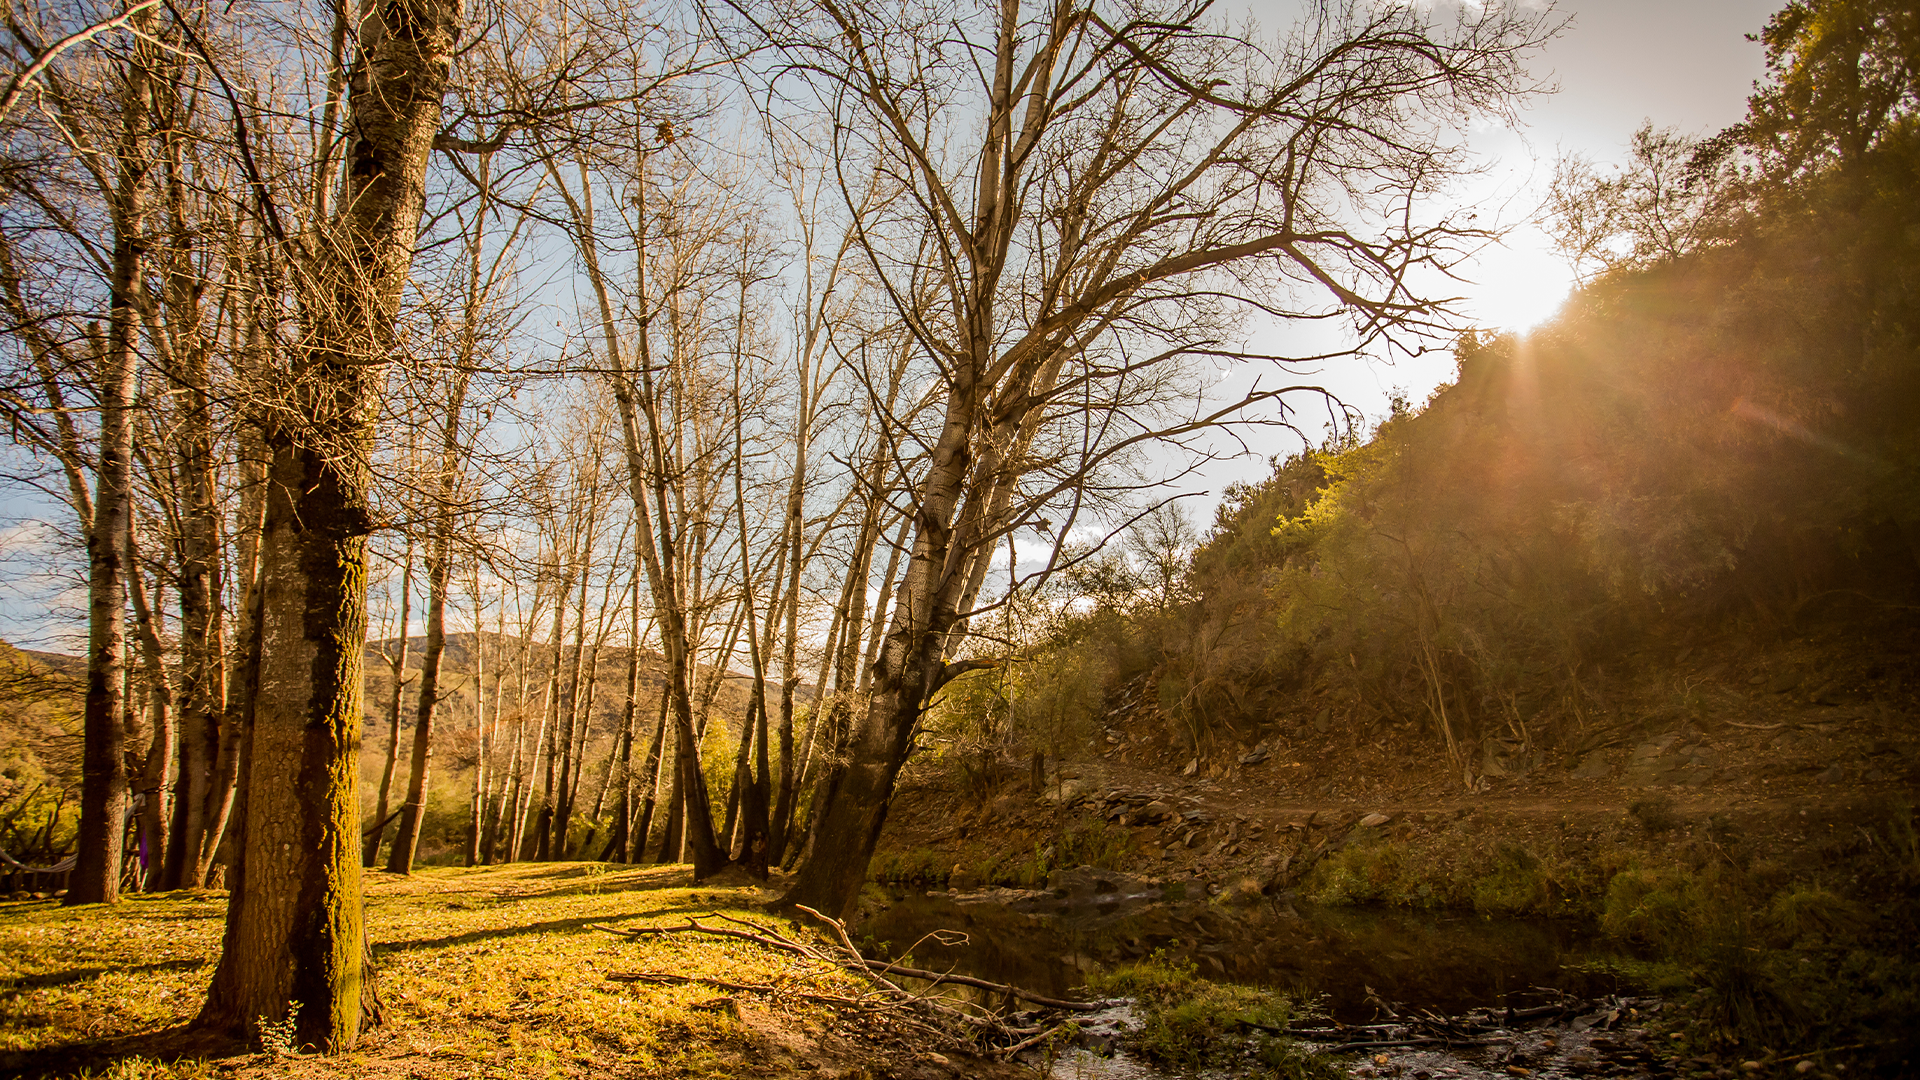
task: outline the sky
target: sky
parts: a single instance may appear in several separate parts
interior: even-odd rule
[[[1465,196],[1516,222],[1538,204],[1558,154],[1572,151],[1600,163],[1619,161],[1632,131],[1644,120],[1695,135],[1710,134],[1741,119],[1753,83],[1764,75],[1763,50],[1744,36],[1758,31],[1782,0],[1564,0],[1552,7],[1569,25],[1539,56],[1531,73],[1559,90],[1534,99],[1522,113],[1520,131],[1480,128],[1468,137],[1489,167]],[[1465,312],[1482,326],[1520,331],[1550,316],[1570,285],[1571,275],[1536,228],[1521,227],[1465,271],[1472,281],[1460,287]],[[53,586],[41,561],[18,556],[43,547],[45,526],[19,517],[34,512],[18,502],[0,506],[0,640],[62,651],[81,651],[69,635],[77,610],[52,610]],[[1416,405],[1453,374],[1451,357],[1435,355],[1393,364],[1334,364],[1308,376],[1372,419],[1385,415],[1389,394],[1402,391]],[[1241,454],[1237,445],[1218,444],[1227,457],[1182,479],[1188,513],[1204,527],[1228,482],[1257,480],[1267,474],[1266,458],[1300,450],[1299,441],[1264,433]],[[1276,31],[1292,22],[1301,0],[1243,0],[1235,6]],[[1278,328],[1255,326],[1247,343],[1255,351],[1285,352],[1302,346]],[[1241,370],[1222,382],[1223,393],[1251,376]],[[1302,425],[1317,431],[1324,423],[1303,412]],[[1481,2],[1477,0],[1411,0],[1416,3]]]

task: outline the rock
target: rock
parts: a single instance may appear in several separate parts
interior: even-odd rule
[[[1365,828],[1373,828],[1383,826],[1393,819],[1385,813],[1373,812],[1359,819],[1358,826]]]
[[[1572,770],[1572,775],[1577,778],[1586,779],[1607,779],[1612,773],[1604,751],[1594,751],[1581,759]]]
[[[1641,784],[1674,784],[1680,782],[1680,774],[1689,762],[1689,758],[1677,735],[1667,734],[1633,747],[1627,763],[1626,774],[1628,779]]]
[[[1772,693],[1784,693],[1790,691],[1802,683],[1802,673],[1789,669],[1778,673],[1765,682],[1765,691]]]
[[[1239,756],[1239,764],[1248,766],[1260,763],[1269,757],[1268,751],[1263,748]]]
[[[1045,793],[1045,799],[1064,805],[1071,805],[1092,796],[1093,785],[1087,781],[1079,778],[1064,778],[1058,783],[1050,787]]]
[[[1141,808],[1139,820],[1143,823],[1151,823],[1160,821],[1171,815],[1175,809],[1163,800],[1154,800]]]
[[[1331,722],[1331,707],[1324,707],[1316,714],[1312,722],[1312,726],[1316,732],[1324,734],[1330,730]]]
[[[1803,1075],[1812,1071],[1816,1067],[1814,1062],[1810,1059],[1803,1059],[1795,1064],[1794,1069],[1794,1073]]]
[[[950,889],[962,891],[966,891],[978,888],[980,884],[980,879],[976,872],[962,865],[956,865],[951,872],[948,879],[948,885]]]
[[[1813,782],[1821,784],[1834,784],[1844,782],[1846,774],[1844,769],[1837,765],[1832,765],[1813,777]]]
[[[1256,903],[1263,897],[1262,883],[1252,877],[1241,877],[1221,891],[1215,899],[1216,903],[1231,906],[1244,906]]]
[[[1518,742],[1502,739],[1489,739],[1483,748],[1481,770],[1483,775],[1494,777],[1524,776],[1533,771],[1539,764],[1538,755]]]
[[[1196,757],[1189,761],[1182,771],[1183,776],[1191,777],[1196,775],[1200,764],[1199,759]]]

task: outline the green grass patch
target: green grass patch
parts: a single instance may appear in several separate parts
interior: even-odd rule
[[[1193,964],[1159,953],[1145,962],[1121,966],[1089,978],[1089,989],[1098,995],[1132,997],[1140,1024],[1124,1043],[1130,1051],[1165,1068],[1190,1069],[1257,1063],[1274,1075],[1303,1080],[1328,1080],[1346,1075],[1328,1059],[1305,1050],[1299,1044],[1276,1033],[1290,1023],[1297,1013],[1297,1002],[1287,993],[1269,989],[1216,983],[1198,977]]]

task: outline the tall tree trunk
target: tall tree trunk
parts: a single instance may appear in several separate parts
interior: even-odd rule
[[[555,608],[551,640],[552,657],[547,690],[544,697],[541,723],[542,741],[536,744],[536,754],[544,760],[540,810],[534,827],[534,846],[531,856],[534,861],[546,861],[551,858],[551,828],[555,810],[556,784],[555,740],[560,722],[562,659],[564,652],[565,622],[576,564],[575,559],[579,537],[570,538],[559,587],[555,594]]]
[[[372,821],[365,833],[362,851],[362,865],[370,868],[376,865],[389,818],[388,810],[392,783],[399,755],[399,734],[404,686],[407,681],[406,664],[410,641],[409,636],[412,562],[415,542],[409,537],[402,559],[402,591],[398,622],[398,644],[394,651],[386,655],[391,677],[391,684],[387,710],[388,728],[387,747]]]
[[[179,442],[179,470],[183,483],[182,529],[178,544],[181,629],[180,702],[180,758],[163,883],[163,888],[198,888],[204,883],[198,854],[208,843],[208,810],[218,757],[227,686],[222,620],[223,594],[211,424],[210,349],[192,348],[179,389],[185,398],[186,416]]]
[[[487,830],[482,843],[482,860],[485,865],[492,865],[499,861],[512,861],[511,841],[507,836],[508,826],[512,819],[512,808],[516,803],[521,772],[521,752],[525,731],[525,717],[515,716],[512,739],[505,768],[501,773],[493,811],[488,818]]]
[[[386,869],[391,873],[410,874],[419,838],[430,759],[432,731],[440,692],[440,671],[445,645],[444,616],[450,577],[450,522],[439,523],[427,562],[429,600],[406,800],[402,807]]]
[[[389,873],[410,874],[420,835],[432,745],[432,732],[440,696],[440,673],[445,647],[445,613],[451,581],[455,499],[459,488],[462,446],[461,425],[470,378],[473,326],[479,317],[477,300],[470,290],[462,366],[453,374],[442,425],[438,484],[435,494],[433,534],[427,561],[429,594],[426,633],[407,795],[387,866]]]
[[[665,687],[659,689],[655,729],[646,758],[646,770],[641,784],[642,804],[634,830],[632,844],[632,863],[643,863],[658,800],[658,791],[665,738],[667,734],[668,705]]]
[[[651,307],[646,303],[648,151],[639,154],[635,218],[639,223],[636,293],[643,298],[638,330],[638,386],[630,372],[594,240],[590,184],[584,182],[578,201],[569,194],[580,253],[600,310],[603,336],[610,364],[609,381],[621,418],[629,494],[635,507],[638,552],[648,577],[668,671],[667,687],[675,730],[676,797],[673,809],[680,812],[693,858],[695,879],[711,876],[727,864],[714,831],[705,779],[700,766],[692,696],[694,661],[681,547],[699,548],[674,529],[676,505],[684,511],[684,499],[676,497],[668,431],[659,407],[661,400],[650,344]],[[685,513],[680,514],[681,534],[687,533]],[[670,810],[669,833],[673,835],[673,814]]]
[[[293,1015],[295,1043],[331,1053],[353,1049],[366,1011],[377,1010],[364,923],[358,838],[358,761],[366,619],[366,536],[374,525],[367,503],[369,442],[396,313],[410,272],[424,198],[424,178],[464,12],[458,0],[400,0],[363,6],[357,25],[358,53],[349,79],[349,129],[341,196],[301,293],[302,341],[295,355],[291,413],[274,417],[268,439],[272,461],[262,549],[262,660],[247,765],[242,875],[228,908],[228,934],[200,1021],[209,1026],[239,1032],[260,1018]]]
[[[477,557],[471,581],[475,607],[474,662],[476,753],[475,771],[469,809],[469,821],[464,865],[471,867],[480,864],[487,789],[492,771],[493,742],[497,732],[488,726],[489,718],[494,716],[494,724],[497,729],[497,712],[489,713],[486,704],[485,677],[486,669],[479,568]],[[499,686],[499,677],[495,675],[496,694]]]
[[[592,499],[583,536],[579,594],[574,619],[574,639],[571,664],[565,700],[564,723],[555,727],[560,751],[560,765],[552,815],[550,819],[551,833],[548,850],[552,859],[566,859],[568,852],[568,835],[578,781],[575,743],[580,717],[586,644],[587,598],[591,583],[592,557],[591,550],[598,500]]]
[[[782,904],[804,904],[834,916],[848,915],[863,883],[883,825],[897,775],[907,759],[922,705],[932,692],[961,669],[942,662],[947,632],[957,621],[956,606],[966,567],[950,556],[970,550],[977,538],[953,526],[956,514],[966,517],[961,498],[973,464],[970,444],[977,404],[974,386],[959,372],[919,496],[915,539],[885,643],[873,671],[870,695],[848,734],[844,751],[824,773],[814,798],[812,829],[806,859]],[[984,353],[991,339],[991,312],[974,314],[981,323],[972,329],[976,350]]]
[[[519,656],[515,669],[516,699],[513,751],[510,760],[510,775],[503,780],[495,829],[494,852],[488,857],[511,863],[519,858],[520,832],[523,820],[522,800],[526,790],[527,775],[533,764],[532,755],[537,752],[538,734],[523,760],[521,751],[526,742],[530,679],[533,645],[531,627],[538,618],[541,594],[537,580],[534,601],[526,619],[520,623]]]
[[[618,769],[621,780],[609,843],[602,861],[628,862],[632,836],[634,781],[632,770],[632,752],[637,718],[642,629],[639,589],[639,571],[636,565],[630,585],[629,659],[618,750]]]
[[[213,864],[224,849],[229,866],[237,867],[242,857],[236,840],[243,817],[240,778],[259,685],[261,605],[264,597],[259,578],[259,553],[266,501],[266,479],[257,429],[243,426],[240,438],[241,508],[237,529],[237,569],[244,584],[235,637],[240,652],[232,659],[233,675],[221,721],[220,741],[205,811],[206,828],[195,863],[200,882],[210,884]],[[256,356],[261,335],[257,320],[250,319],[249,336]]]
[[[144,224],[143,191],[149,166],[144,154],[150,89],[149,48],[142,40],[122,72],[121,126],[114,153],[115,189],[108,198],[113,230],[108,331],[98,348],[100,417],[92,520],[82,522],[88,554],[89,624],[88,671],[84,710],[81,802],[75,865],[64,904],[114,903],[119,897],[128,791],[125,718],[127,573],[125,550],[130,530],[133,411],[137,385],[136,330]],[[143,32],[152,25],[152,8],[135,19]]]
[[[163,887],[164,871],[162,855],[167,843],[168,795],[171,785],[175,751],[174,694],[156,614],[146,595],[137,542],[131,530],[127,538],[128,582],[145,671],[150,740],[139,781],[140,804],[138,818],[140,849],[138,856],[144,865],[140,888],[150,891]]]

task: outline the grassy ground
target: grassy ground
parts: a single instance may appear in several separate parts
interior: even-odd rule
[[[769,921],[756,907],[765,894],[748,884],[693,887],[686,866],[621,868],[588,863],[428,870],[407,878],[370,873],[366,901],[386,1019],[351,1054],[329,1059],[298,1055],[268,1017],[249,1047],[216,1046],[200,1040],[186,1028],[200,1004],[218,951],[225,897],[184,893],[132,897],[117,906],[59,909],[52,900],[0,904],[0,1074],[118,1078],[336,1076],[443,1078],[540,1077],[922,1077],[1014,1074],[1003,1067],[923,1053],[871,1023],[851,1024],[828,1010],[787,997],[622,981],[624,973],[665,972],[796,989],[846,991],[845,977],[739,942],[681,936],[637,941],[591,929],[676,923],[715,911]]]

